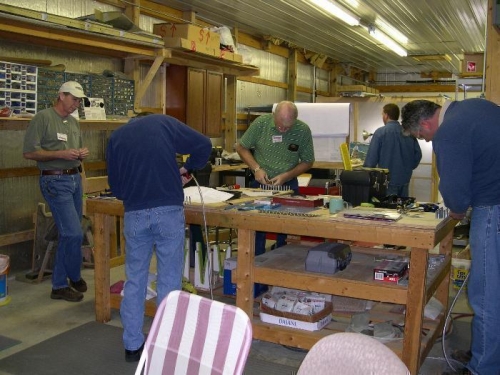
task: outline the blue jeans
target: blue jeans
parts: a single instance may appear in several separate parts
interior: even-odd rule
[[[469,235],[472,261],[468,283],[468,296],[469,302],[474,312],[472,323],[472,340],[471,347],[472,357],[468,367],[474,374],[487,375],[498,375],[500,370],[500,243],[500,205],[494,206],[483,206],[473,207],[471,218],[471,226]]]
[[[266,237],[267,233],[265,232],[257,231],[255,238],[255,256],[265,253],[266,249]],[[294,191],[294,194],[298,194],[299,190],[297,177],[292,179],[283,185]],[[277,236],[275,248],[283,247],[286,244],[287,234],[278,233]],[[258,188],[262,185],[257,181],[253,179],[250,183],[250,187]]]
[[[144,342],[143,326],[147,285],[151,259],[154,249],[156,253],[157,267],[157,281],[156,285],[157,297],[157,306],[169,292],[181,289],[184,256],[185,224],[184,210],[182,206],[163,206],[155,208],[126,212],[124,216],[124,234],[126,242],[125,267],[127,279],[124,286],[124,296],[120,306],[121,319],[124,329],[123,338],[125,350],[137,350]]]
[[[396,195],[399,197],[409,197],[409,184],[405,184],[399,185],[389,184],[386,193],[387,196],[392,195]]]
[[[39,183],[42,194],[49,206],[56,226],[58,231],[58,244],[52,274],[52,285],[53,289],[60,289],[68,286],[68,278],[75,282],[80,280],[82,263],[83,258],[81,250],[83,238],[83,232],[81,226],[83,195],[80,173],[71,175],[46,175],[40,176]]]

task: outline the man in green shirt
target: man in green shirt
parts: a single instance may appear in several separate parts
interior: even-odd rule
[[[81,277],[82,256],[81,249],[83,234],[81,226],[83,194],[80,172],[81,163],[89,154],[89,150],[83,146],[79,122],[71,115],[80,106],[82,98],[86,97],[82,87],[78,82],[68,81],[60,87],[57,99],[53,107],[45,109],[37,113],[31,121],[25,135],[23,151],[24,159],[35,160],[40,171],[40,187],[42,194],[49,206],[58,231],[58,243],[52,275],[51,299],[61,299],[72,302],[77,302],[83,299],[83,292],[87,291],[87,284]]]
[[[253,122],[237,144],[236,149],[241,158],[248,166],[254,175],[254,180],[250,183],[253,188],[261,185],[284,186],[298,194],[298,183],[297,176],[309,170],[314,162],[314,151],[311,130],[307,124],[298,119],[298,110],[294,103],[289,101],[283,101],[277,104],[274,113],[260,116]],[[255,255],[265,253],[265,241],[266,233],[257,231]],[[276,248],[285,245],[286,235],[278,233]]]

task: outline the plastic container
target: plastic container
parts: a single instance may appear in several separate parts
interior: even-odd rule
[[[8,279],[8,274],[10,266],[10,260],[9,256],[0,254],[0,306],[7,305],[10,301],[10,296],[8,296],[8,287],[7,283]]]
[[[466,278],[470,270],[471,260],[466,259],[462,259],[452,258],[452,268],[451,277],[454,290],[455,289],[460,289]]]

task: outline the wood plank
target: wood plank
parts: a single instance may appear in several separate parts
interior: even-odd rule
[[[21,167],[19,168],[10,168],[0,169],[0,179],[9,178],[22,177],[33,176],[37,176],[40,174],[40,170],[36,167]],[[94,170],[106,170],[106,161],[85,161],[85,167],[87,171]]]
[[[442,93],[455,92],[455,85],[437,85],[433,84],[421,85],[410,85],[406,84],[404,85],[386,85],[384,86],[378,85],[374,87],[380,92],[378,93],[397,92],[416,92],[421,93],[440,92]]]
[[[20,231],[18,232],[1,235],[0,236],[0,247],[11,245],[24,242],[30,241],[34,239],[34,231],[33,229],[31,230]]]
[[[83,119],[79,120],[81,131],[112,131],[125,124],[129,120],[86,120]],[[12,130],[19,131],[26,130],[30,122],[30,118],[18,118],[13,117],[9,118],[0,118],[0,131],[5,130]]]

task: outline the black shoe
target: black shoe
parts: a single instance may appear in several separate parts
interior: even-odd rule
[[[455,350],[451,353],[451,357],[455,360],[465,365],[471,360],[472,354],[470,350],[467,351],[463,350]]]
[[[139,349],[135,350],[129,350],[125,349],[125,358],[126,362],[137,362],[139,361],[142,354],[142,352],[144,348],[144,342],[141,347]]]
[[[52,289],[51,296],[50,294],[51,299],[63,299],[70,302],[78,302],[82,300],[83,298],[83,294],[69,287],[64,287],[66,288],[56,289]]]
[[[85,281],[81,278],[80,280],[76,282],[70,281],[69,283],[71,287],[81,293],[83,293],[87,291],[87,285]]]

